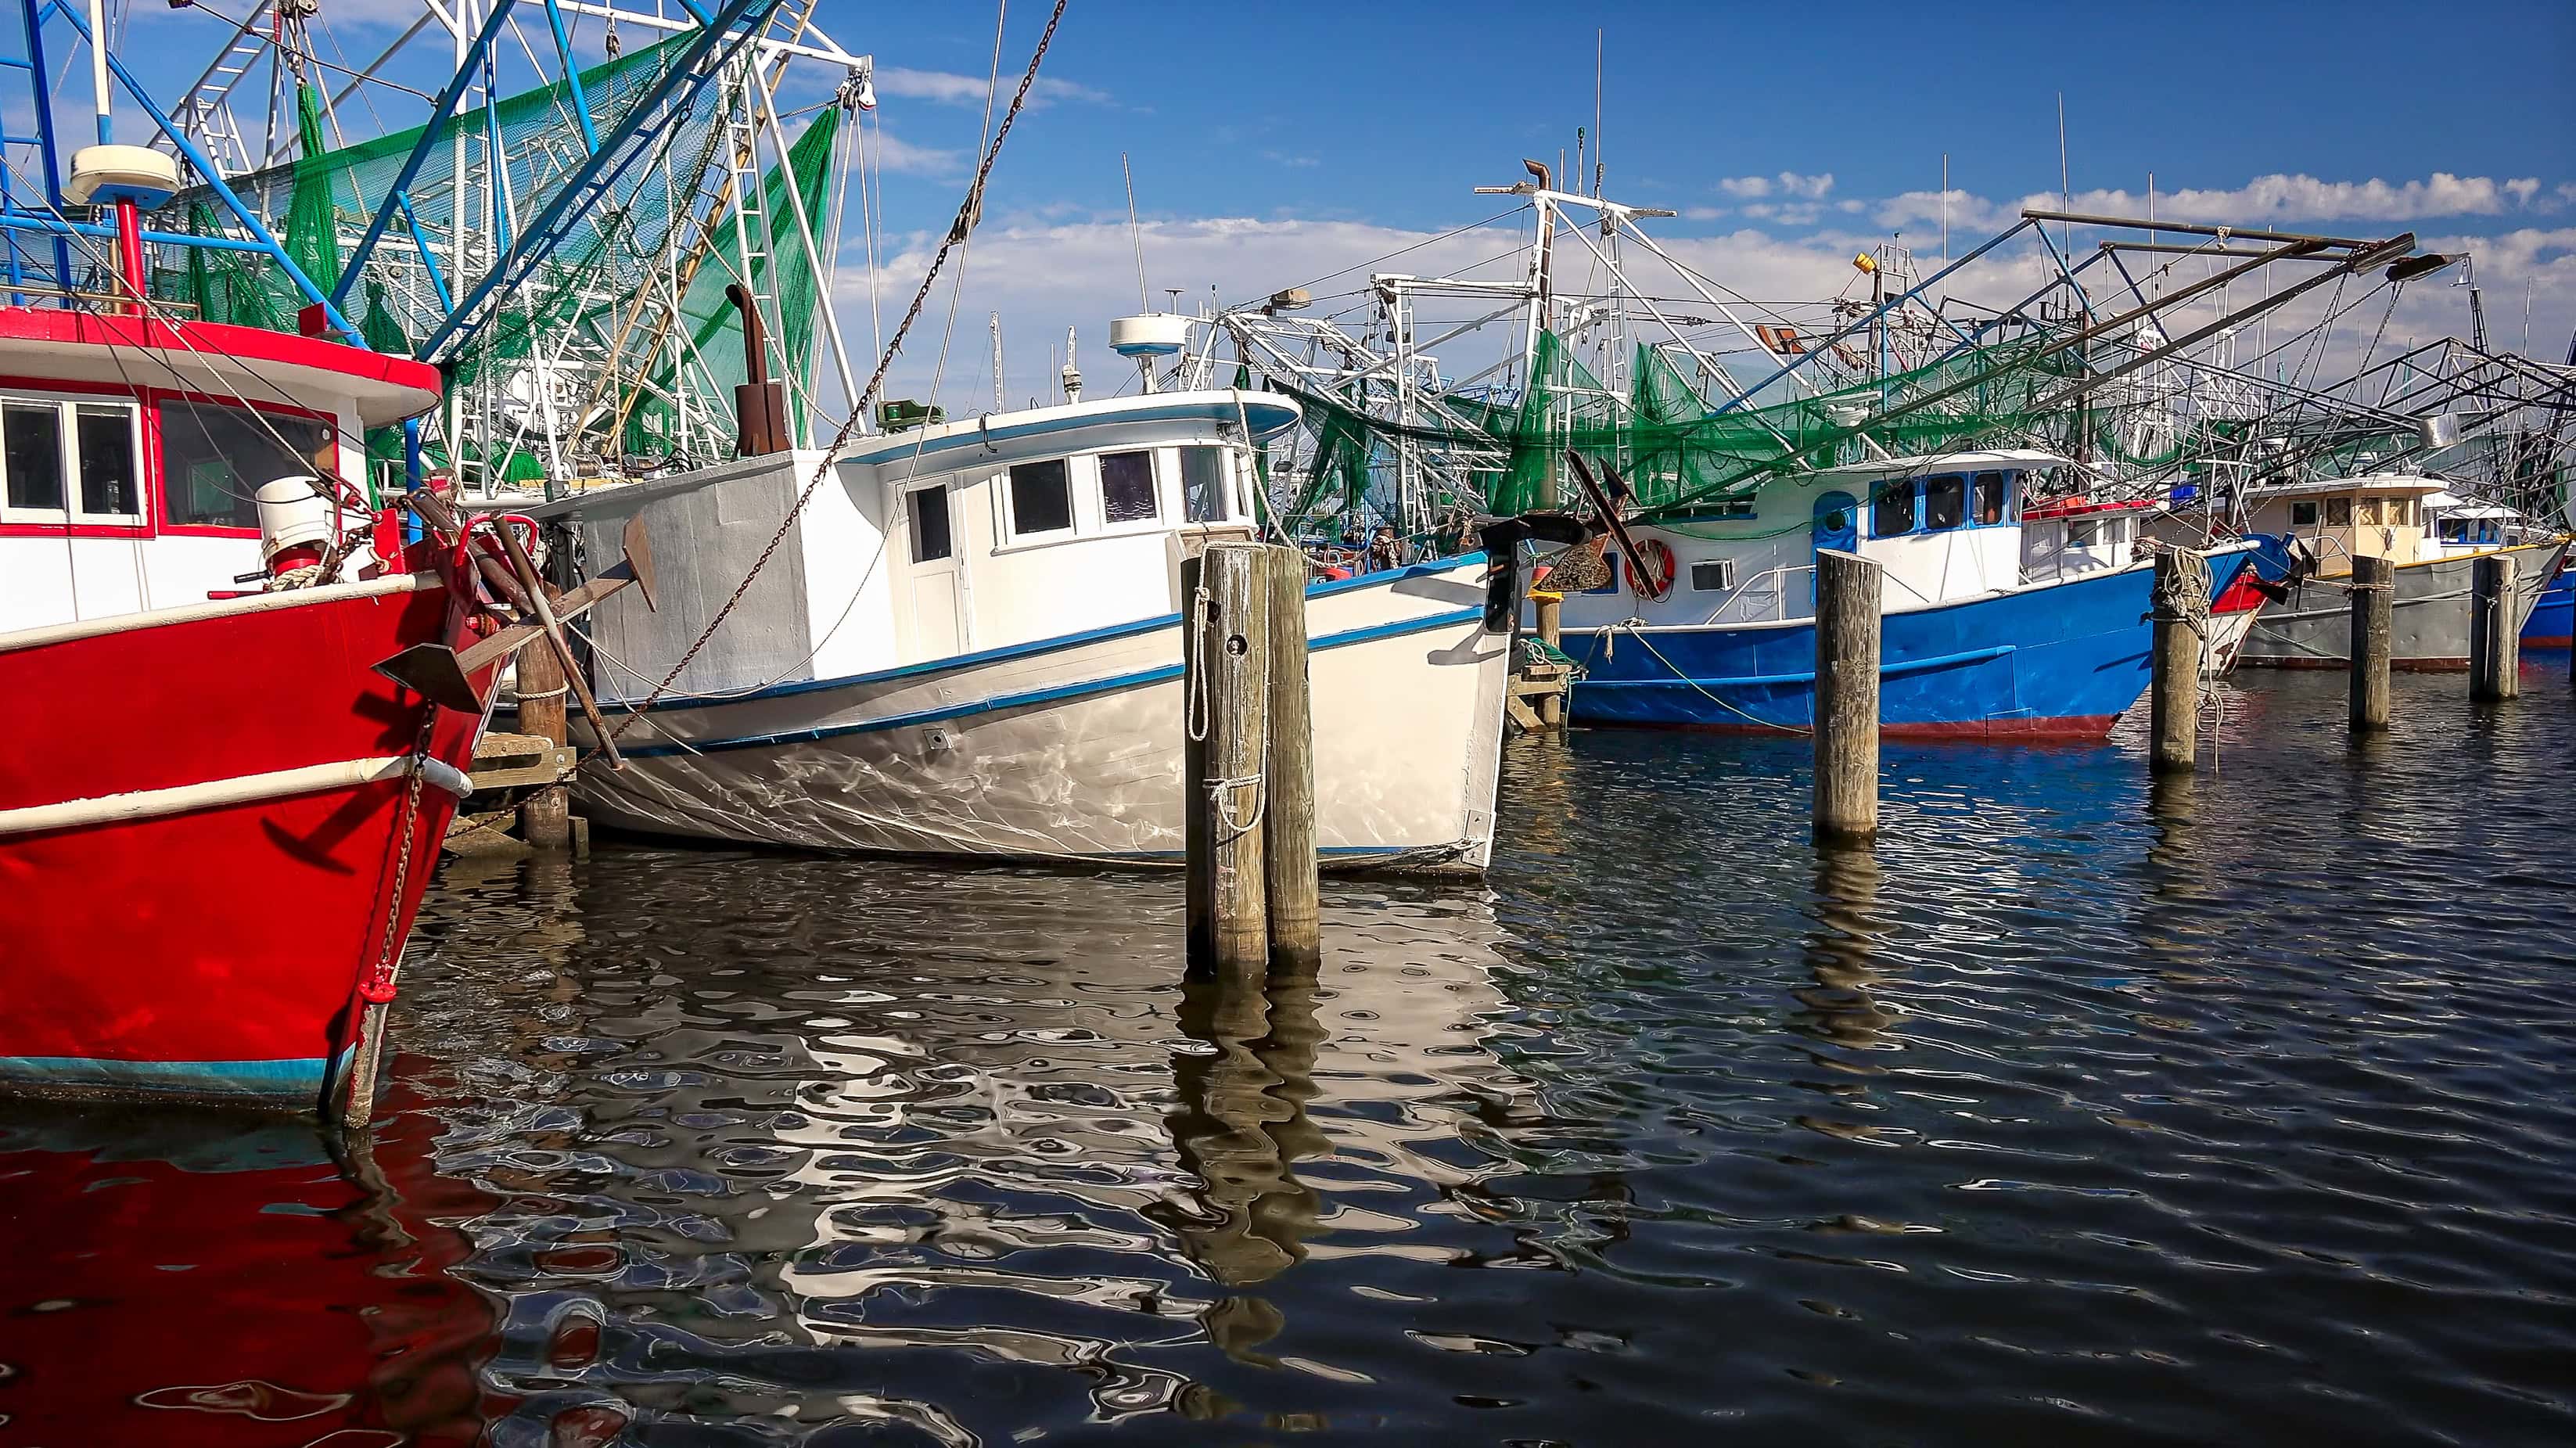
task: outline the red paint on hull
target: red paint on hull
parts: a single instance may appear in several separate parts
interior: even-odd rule
[[[426,783],[412,821],[412,865],[395,898],[405,778],[275,799],[0,838],[0,1084],[76,1090],[110,1084],[202,1094],[275,1089],[191,1080],[191,1063],[288,1063],[338,1060],[359,1047],[356,990],[377,962],[390,912],[397,943],[407,932],[456,800]],[[375,672],[372,666],[411,644],[467,638],[466,605],[447,588],[337,597],[288,608],[170,621],[0,652],[0,697],[22,702],[0,728],[0,809],[22,808],[410,753],[431,705]],[[481,718],[437,709],[429,754],[461,770],[469,763]]]
[[[487,1389],[478,1371],[499,1344],[495,1306],[450,1270],[475,1250],[460,1228],[498,1201],[466,1180],[441,1176],[432,1152],[441,1123],[399,1079],[386,1092],[387,1117],[356,1148],[352,1180],[326,1159],[313,1129],[282,1121],[248,1125],[238,1116],[169,1119],[163,1132],[138,1131],[124,1114],[43,1113],[19,1130],[0,1120],[0,1177],[11,1182],[15,1328],[6,1345],[8,1441],[49,1444],[186,1444],[196,1448],[275,1448],[279,1445],[475,1445],[518,1401]],[[185,1134],[185,1146],[160,1156],[133,1148]]]

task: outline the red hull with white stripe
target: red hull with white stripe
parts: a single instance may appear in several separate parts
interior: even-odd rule
[[[336,1112],[353,1064],[373,1053],[363,995],[390,935],[398,953],[459,797],[481,717],[437,707],[372,667],[413,644],[468,642],[468,600],[426,572],[0,636],[0,698],[12,701],[0,729],[0,1088],[255,1098]],[[407,803],[425,718],[430,731],[416,808]]]

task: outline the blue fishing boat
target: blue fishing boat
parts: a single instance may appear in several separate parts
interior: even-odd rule
[[[1562,647],[1582,670],[1570,703],[1579,723],[1734,731],[1800,731],[1812,726],[1814,703],[1814,553],[1829,549],[1855,553],[1884,565],[1881,726],[1889,736],[2100,739],[2148,685],[2152,560],[2135,549],[2135,510],[2072,497],[2037,502],[2039,482],[2072,464],[2042,450],[2006,449],[1887,459],[1778,479],[1706,526],[1631,528],[1634,556],[1617,559],[1604,586],[1564,596]],[[2229,589],[2252,554],[2242,542],[2207,554],[2211,599]]]

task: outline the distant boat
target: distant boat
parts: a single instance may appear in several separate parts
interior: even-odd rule
[[[1213,540],[1258,540],[1256,445],[1299,421],[1298,405],[1272,393],[1211,390],[1146,393],[930,424],[863,440],[836,460],[814,451],[782,453],[527,509],[574,525],[595,557],[627,517],[641,515],[663,559],[658,613],[614,605],[596,615],[594,684],[613,723],[647,704],[621,741],[628,768],[583,771],[575,791],[590,819],[632,831],[697,839],[999,860],[1177,863],[1182,855],[1183,640],[1192,602],[1179,596],[1179,563]],[[1481,554],[1314,584],[1308,589],[1318,829],[1325,864],[1472,873],[1486,866],[1492,837],[1511,619],[1490,616]],[[779,528],[818,467],[833,470],[792,525],[775,559],[662,697],[651,697]]]
[[[1601,589],[1565,595],[1562,647],[1584,671],[1572,691],[1572,713],[1579,722],[1754,732],[1811,728],[1814,708],[1814,552],[1851,551],[1884,564],[1881,731],[1899,737],[2100,739],[2147,687],[2151,562],[2135,555],[2133,509],[2035,501],[2032,485],[2067,460],[2044,450],[2003,449],[1891,458],[1774,479],[1683,531],[1659,525],[1633,529],[1639,548]],[[2250,543],[2209,553],[2211,596],[2225,598],[2252,552]]]
[[[2355,555],[2385,557],[2395,562],[2391,665],[2399,669],[2454,670],[2469,667],[2472,575],[2475,557],[2501,552],[2516,558],[2516,630],[2523,629],[2566,556],[2567,539],[2512,543],[2492,505],[2471,504],[2447,493],[2443,479],[2425,474],[2381,472],[2345,479],[2326,479],[2250,490],[2246,499],[2248,530],[2282,536],[2314,564],[2314,574],[2293,579],[2286,597],[2269,605],[2257,620],[2242,657],[2248,667],[2347,668],[2350,654],[2350,595],[2347,583]]]

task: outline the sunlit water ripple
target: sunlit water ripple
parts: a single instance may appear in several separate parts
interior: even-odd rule
[[[405,990],[394,1102],[371,1153],[334,1163],[309,1127],[16,1105],[1,1113],[0,1443],[935,1443],[1399,1440],[1417,1444],[1774,1441],[2274,1440],[2560,1442],[2576,1439],[2576,991],[2566,781],[2576,742],[2562,656],[2540,655],[2520,705],[2473,714],[2455,678],[2400,678],[2395,737],[2348,752],[2339,676],[2254,678],[2235,696],[2214,776],[2151,790],[2134,737],[2082,750],[1890,746],[1886,834],[1875,853],[1820,852],[1805,840],[1804,744],[1601,733],[1512,746],[1499,860],[1486,888],[1328,883],[1326,961],[1313,978],[1235,989],[1181,984],[1177,882],[608,845],[583,864],[449,864]]]

